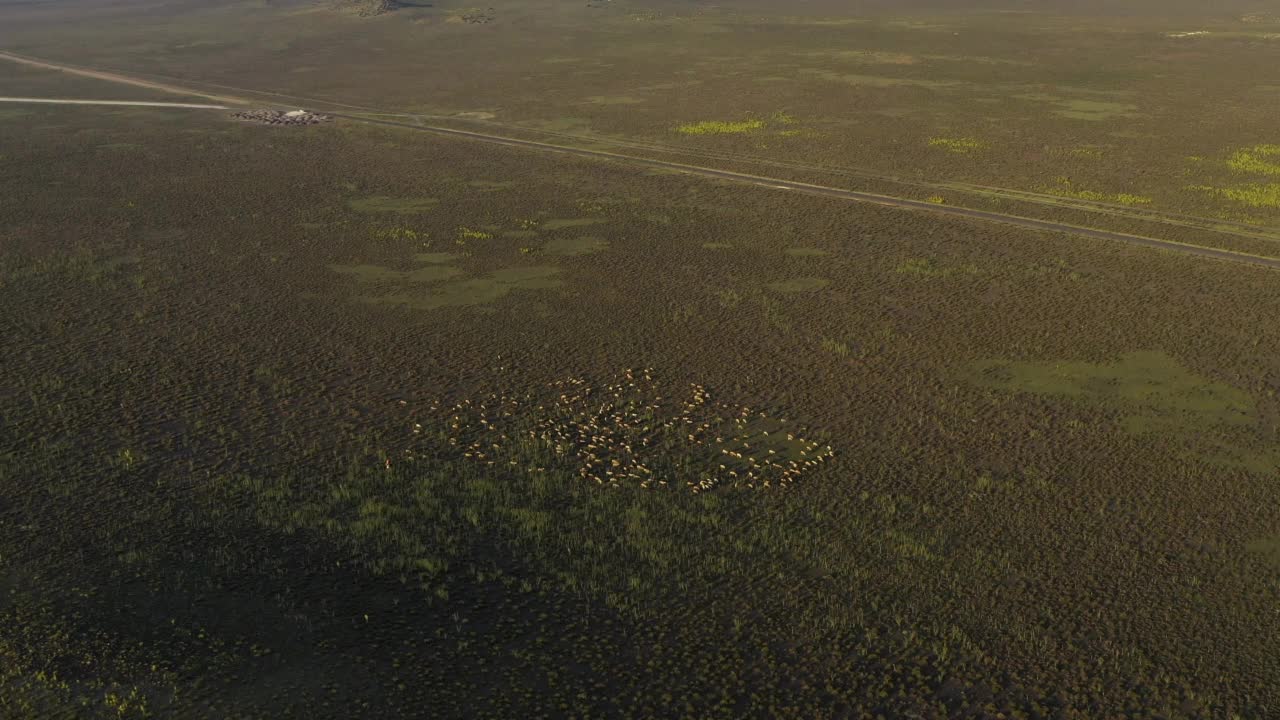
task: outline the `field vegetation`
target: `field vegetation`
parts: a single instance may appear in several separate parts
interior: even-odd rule
[[[818,164],[1030,190],[1043,186],[1039,158],[1052,155],[1056,171],[1087,187],[1109,184],[1132,186],[1163,212],[1241,217],[1242,206],[1227,196],[1183,190],[1188,185],[1225,185],[1207,178],[1185,180],[1180,160],[1187,155],[1249,158],[1263,164],[1279,95],[1267,71],[1276,65],[1280,45],[1264,38],[1280,26],[1242,6],[1174,10],[1167,4],[1133,0],[1057,13],[956,12],[937,2],[914,2],[886,15],[881,8],[832,2],[810,3],[801,17],[754,0],[698,9],[655,0],[570,7],[544,0],[522,0],[504,7],[486,24],[449,21],[471,11],[451,3],[402,7],[387,15],[363,19],[307,3],[258,7],[223,3],[139,15],[126,2],[109,9],[86,9],[87,24],[56,23],[56,12],[38,5],[7,10],[9,48],[76,62],[297,96],[274,100],[328,107],[323,100],[388,112],[417,112],[473,124],[485,119],[530,128],[572,128],[581,133]],[[980,161],[957,163],[929,146],[929,140],[967,137],[986,143]],[[1248,207],[1252,219],[1273,226],[1275,208]],[[1104,146],[1102,155],[1073,156],[1059,151],[1082,145]],[[1172,38],[1198,22],[1208,34]],[[487,68],[483,83],[466,80],[476,65]],[[775,117],[780,107],[797,123],[789,129]],[[537,42],[546,33],[559,33],[557,43]],[[368,37],[376,37],[376,51],[365,51]]]
[[[969,154],[983,149],[987,146],[979,140],[971,138],[955,138],[935,137],[929,139],[929,146],[935,148],[939,148],[952,153],[961,154]]]
[[[0,718],[616,717],[655,718],[1269,718],[1280,708],[1280,502],[1280,329],[1275,271],[1122,244],[346,122],[286,129],[240,124],[219,113],[33,105],[0,121],[0,669]],[[82,3],[82,22],[53,24],[66,7],[0,3],[7,41],[17,51],[351,104],[600,138],[672,157],[830,179],[875,189],[895,178],[922,199],[1019,210],[1032,204],[1065,221],[1090,215],[1135,230],[1163,212],[1172,238],[1275,254],[1273,110],[1280,98],[1260,88],[1280,49],[1261,37],[1272,21],[1176,1],[1151,12],[959,13],[920,3],[855,14],[835,1],[801,10],[758,4],[521,2],[486,11],[411,4],[371,18],[302,3],[138,7]],[[1,95],[104,96],[85,80],[0,66]],[[676,133],[694,117],[764,124],[745,133]],[[1036,92],[1092,104],[1067,106],[1012,97]]]
[[[1069,178],[1059,177],[1057,185],[1046,190],[1050,194],[1071,198],[1092,201],[1112,203],[1128,206],[1147,205],[1153,203],[1151,198],[1126,192],[1108,193],[1085,189],[1077,188]]]
[[[764,121],[759,119],[749,119],[741,121],[704,121],[685,124],[678,127],[677,132],[688,135],[739,134],[761,129],[765,126]]]

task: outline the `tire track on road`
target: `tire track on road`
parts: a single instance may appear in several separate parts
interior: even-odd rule
[[[177,108],[230,110],[229,106],[204,104],[157,102],[151,101],[135,101],[79,99],[34,98],[22,97],[0,97],[0,102],[72,105],[130,106]]]

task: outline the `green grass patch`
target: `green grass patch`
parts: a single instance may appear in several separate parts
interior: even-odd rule
[[[492,233],[486,230],[472,228],[463,226],[458,228],[456,232],[457,238],[460,243],[471,240],[488,240],[494,237]]]
[[[348,205],[353,211],[369,214],[392,214],[409,215],[426,213],[438,205],[439,199],[422,197],[416,198],[400,198],[385,196],[371,196],[363,198],[352,199],[348,201]]]
[[[659,386],[636,371],[608,384],[587,384],[577,377],[518,395],[496,394],[446,407],[435,404],[416,417],[413,440],[396,450],[354,457],[346,472],[317,477],[287,475],[271,478],[230,477],[216,487],[228,500],[252,508],[259,523],[278,533],[318,538],[340,549],[364,571],[426,590],[424,602],[447,600],[473,582],[477,572],[491,578],[514,573],[527,592],[569,591],[607,600],[611,606],[641,613],[657,611],[673,587],[709,586],[759,553],[791,555],[788,536],[765,523],[738,522],[767,488],[784,486],[812,472],[833,455],[831,447],[802,437],[793,424],[743,406],[712,400],[705,388]]]
[[[1245,549],[1249,552],[1260,556],[1269,565],[1280,570],[1280,533],[1269,537],[1259,538],[1246,543]]]
[[[904,53],[862,49],[842,50],[825,50],[800,53],[799,56],[827,59],[858,64],[899,65],[916,65],[919,61],[919,57]]]
[[[912,258],[904,261],[895,268],[895,272],[902,274],[915,275],[923,277],[937,278],[948,277],[959,274],[978,274],[978,266],[970,264],[955,266],[944,266],[936,264],[933,260],[926,258]]]
[[[967,377],[972,384],[994,390],[1076,398],[1130,412],[1122,426],[1130,432],[1167,431],[1193,432],[1207,427],[1248,425],[1256,421],[1254,400],[1248,393],[1226,384],[1212,381],[1189,372],[1168,355],[1154,351],[1129,352],[1113,363],[1061,362],[1018,362],[986,361],[975,363]]]
[[[609,249],[609,242],[601,238],[592,236],[579,236],[577,237],[562,237],[554,238],[547,242],[543,249],[548,255],[565,256],[578,256],[592,254]]]
[[[1280,208],[1280,184],[1273,184],[1263,185],[1253,185],[1241,187],[1224,189],[1218,192],[1225,198],[1254,207]]]
[[[805,68],[797,72],[829,82],[836,82],[859,87],[885,88],[906,87],[916,87],[934,90],[959,86],[964,83],[956,81],[943,81],[859,74],[838,73],[828,70]]]
[[[605,223],[609,221],[605,218],[587,217],[580,218],[555,218],[549,219],[541,223],[539,227],[549,231],[569,228],[586,227]]]
[[[454,281],[431,287],[425,293],[406,290],[378,296],[356,296],[357,301],[368,304],[401,306],[416,310],[432,310],[441,308],[483,305],[492,303],[516,291],[545,290],[561,287],[563,282],[558,276],[561,269],[552,265],[498,269],[484,276]]]
[[[1118,118],[1135,117],[1139,115],[1137,106],[1129,103],[1073,98],[1044,94],[1024,94],[1015,97],[1035,102],[1046,103],[1054,107],[1051,113],[1059,117],[1095,122]]]
[[[456,262],[462,258],[460,254],[441,252],[432,252],[430,253],[418,253],[413,256],[415,261],[422,263],[433,264],[444,264]]]
[[[957,138],[935,137],[929,139],[928,144],[931,147],[941,149],[956,154],[971,154],[985,149],[988,146],[983,142],[973,138]]]
[[[538,237],[539,233],[533,230],[508,230],[500,233],[501,237],[512,239],[528,239]]]
[[[132,255],[100,255],[85,246],[78,246],[68,251],[25,262],[15,256],[0,256],[0,289],[7,284],[32,280],[85,285],[105,284],[114,285],[127,281],[129,272],[133,272],[141,261],[139,257]]]
[[[596,105],[608,106],[631,105],[641,104],[645,102],[642,98],[628,95],[598,95],[586,97],[583,102]]]
[[[1130,193],[1107,193],[1075,187],[1069,178],[1060,177],[1057,186],[1047,188],[1042,191],[1048,194],[1068,198],[1125,205],[1128,206],[1147,205],[1152,203],[1152,198]]]
[[[764,128],[766,123],[762,120],[754,118],[740,121],[704,121],[685,124],[676,128],[676,132],[687,135],[702,135],[741,134],[756,131]]]
[[[801,277],[772,282],[766,285],[767,288],[776,292],[789,293],[814,292],[826,288],[830,283],[830,279],[813,277]]]
[[[426,310],[448,307],[488,304],[518,290],[552,289],[562,286],[559,267],[550,266],[531,266],[500,268],[479,277],[464,278],[465,272],[452,264],[463,258],[455,253],[432,252],[414,254],[414,260],[424,266],[409,270],[369,264],[345,265],[335,264],[329,266],[332,271],[350,277],[363,286],[392,285],[390,293],[374,295],[366,293],[355,296],[354,300],[367,304],[386,304]],[[598,239],[566,239],[565,245],[556,253],[561,255],[582,254],[598,247]]]
[[[1268,476],[1274,476],[1280,472],[1280,449],[1265,450],[1260,451],[1232,445],[1224,445],[1205,459],[1212,465],[1241,470],[1257,475]]]
[[[821,348],[827,352],[842,358],[848,357],[851,352],[851,348],[847,343],[831,339],[825,338],[821,340]]]
[[[466,182],[466,186],[475,189],[483,191],[499,191],[509,189],[514,187],[518,184],[514,181],[471,180]]]
[[[358,282],[364,284],[392,283],[409,284],[432,283],[460,276],[464,271],[450,265],[432,264],[412,270],[402,271],[382,266],[366,264],[356,265],[329,265],[330,269],[337,273],[354,278]]]
[[[1225,188],[1218,188],[1210,186],[1191,186],[1186,189],[1203,192],[1256,208],[1280,208],[1280,183],[1272,183],[1270,184],[1257,184]]]
[[[372,236],[375,240],[384,241],[412,241],[425,240],[428,234],[406,227],[386,227],[372,230]]]

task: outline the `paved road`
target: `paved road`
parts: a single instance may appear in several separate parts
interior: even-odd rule
[[[329,113],[336,117],[368,124],[388,126],[509,146],[555,152],[582,157],[620,161],[635,165],[671,170],[693,175],[754,185],[766,188],[875,204],[890,207],[924,211],[937,214],[963,217],[1033,229],[1118,242],[1271,268],[1280,269],[1280,258],[1265,257],[1165,240],[986,211],[772,178],[609,152],[485,134],[470,131],[405,122]]]
[[[229,107],[221,105],[135,101],[100,100],[84,99],[61,99],[14,97],[0,97],[0,102],[87,105],[134,106],[229,110]]]
[[[554,144],[429,125],[417,117],[418,123],[331,113],[334,117],[367,124],[394,127],[512,147],[538,150],[681,172],[686,174],[754,185],[771,189],[873,204],[998,223],[1037,230],[1060,233],[1128,244],[1280,270],[1280,258],[1265,257],[1165,240],[999,213],[772,178],[603,151]],[[0,59],[73,74],[180,94],[205,97],[235,105],[250,104],[247,99],[216,95],[175,85],[148,81],[119,74],[59,64],[0,51]]]

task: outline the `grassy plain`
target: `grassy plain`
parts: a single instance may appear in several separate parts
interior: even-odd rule
[[[0,602],[0,715],[18,717],[747,717],[1266,718],[1278,709],[1280,410],[1276,273],[1205,259],[342,123],[287,130],[236,123],[216,113],[33,106],[0,121]],[[1147,16],[1113,19],[1111,33],[1082,32],[1089,18],[1037,17],[1044,34],[1029,44],[1027,18],[998,15],[839,19],[677,9],[557,9],[483,25],[447,22],[445,6],[362,20],[292,6],[193,8],[206,21],[252,16],[243,43],[180,15],[164,27],[114,28],[129,43],[74,46],[80,28],[14,24],[15,48],[124,67],[145,53],[164,70],[232,84],[293,76],[289,90],[381,105],[492,112],[532,127],[586,96],[662,99],[572,107],[593,131],[777,156],[828,157],[1026,188],[1136,194],[1184,211],[1236,213],[1230,198],[1176,184],[1233,189],[1269,182],[1248,162],[1271,163],[1265,129],[1249,111],[1187,136],[1158,103],[1205,112],[1189,93],[1110,101],[1164,118],[1164,132],[1142,132],[1108,109],[1028,100],[1026,138],[1001,137],[1009,122],[877,116],[874,107],[933,106],[956,87],[1020,84],[1069,46],[1091,58],[1168,46]],[[794,54],[831,72],[961,83],[940,88],[818,79],[805,91],[765,79]],[[1058,80],[1116,91],[1137,82],[1191,88],[1190,70],[1166,75],[1051,65]],[[11,70],[21,94],[82,95],[81,80]],[[763,121],[750,132],[684,136],[682,123]],[[294,23],[288,63],[256,65],[286,24]],[[1230,38],[1238,58],[1261,65],[1272,45]],[[929,138],[976,138],[987,148],[955,154]],[[718,85],[695,101],[666,84]],[[1203,69],[1225,62],[1213,53],[1181,50]],[[741,90],[771,82],[780,94],[765,101]],[[543,32],[569,37],[554,62]],[[1160,177],[1163,165],[1194,168],[1194,178]],[[466,68],[473,84],[465,91],[448,69]],[[1015,62],[1015,40],[1040,52]]]
[[[505,4],[486,25],[456,22],[461,6],[448,2],[406,8],[377,18],[359,18],[310,3],[227,3],[130,14],[128,4],[83,9],[94,22],[52,25],[40,4],[12,10],[5,46],[35,55],[399,112],[411,112],[577,135],[659,144],[680,153],[718,153],[737,163],[753,157],[822,166],[833,175],[852,168],[912,180],[959,182],[1039,192],[1060,176],[1087,190],[1077,201],[1125,205],[1114,198],[1143,198],[1151,211],[1192,214],[1276,230],[1280,218],[1266,158],[1255,152],[1278,144],[1272,120],[1280,106],[1280,88],[1269,72],[1280,63],[1280,19],[1243,1],[1194,10],[1141,1],[1059,7],[1050,2],[1033,12],[1005,12],[999,2],[978,11],[947,9],[944,4],[806,3],[804,16],[780,11],[775,3],[747,1],[710,6],[633,0],[583,5],[526,0]],[[952,201],[983,202],[963,193]]]

